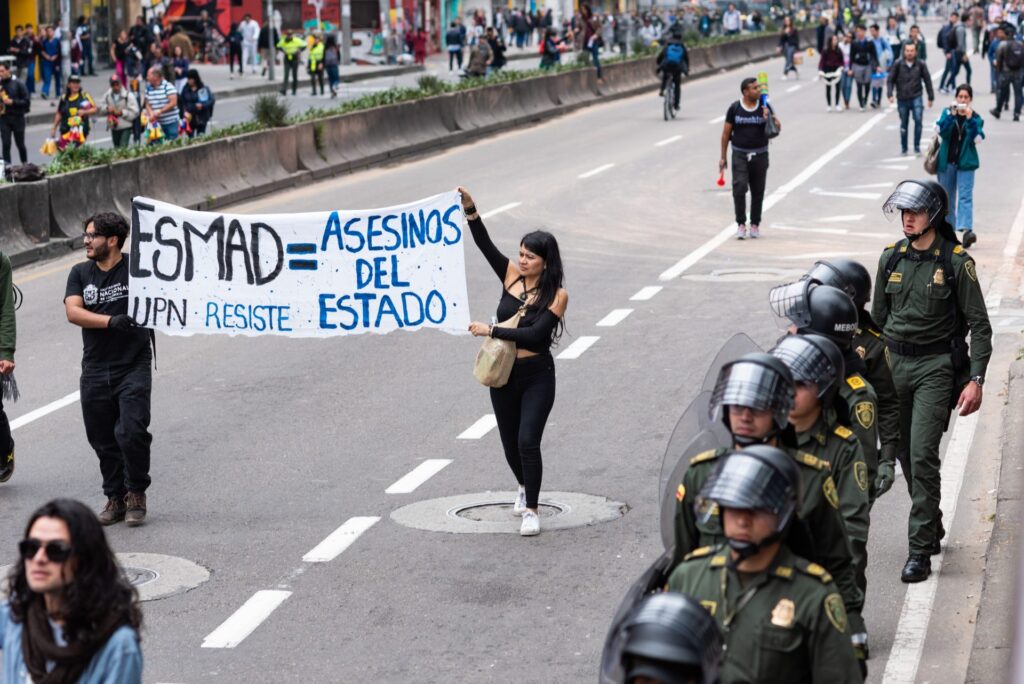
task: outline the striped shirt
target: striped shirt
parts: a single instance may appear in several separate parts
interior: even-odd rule
[[[171,95],[176,95],[177,92],[172,84],[165,80],[161,80],[159,85],[153,86],[147,82],[146,87],[146,96],[154,113],[165,107],[169,103]],[[159,116],[158,120],[161,125],[177,125],[179,122],[177,107],[172,109]]]

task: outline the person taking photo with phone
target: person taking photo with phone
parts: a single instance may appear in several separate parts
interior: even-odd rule
[[[937,163],[937,175],[948,196],[947,220],[961,235],[963,246],[967,249],[978,241],[973,228],[973,193],[975,172],[980,165],[976,144],[979,138],[984,140],[983,119],[972,107],[973,91],[970,85],[962,84],[956,88],[955,102],[943,111],[936,125],[941,142]]]

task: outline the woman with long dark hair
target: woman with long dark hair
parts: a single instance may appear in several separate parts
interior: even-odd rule
[[[544,231],[532,231],[520,240],[518,261],[514,262],[500,252],[489,237],[470,193],[460,186],[463,206],[474,241],[502,283],[503,289],[497,308],[496,321],[509,320],[521,307],[525,310],[515,329],[474,322],[468,327],[473,336],[486,336],[513,341],[516,345],[516,358],[508,382],[502,387],[489,390],[506,459],[520,487],[512,512],[522,516],[521,536],[539,535],[540,527],[537,509],[543,470],[540,443],[555,397],[555,368],[550,349],[561,337],[568,296],[564,286],[564,275],[558,244],[553,235]]]
[[[182,115],[189,121],[189,130],[188,134],[190,138],[205,134],[210,120],[212,116],[215,103],[215,97],[211,90],[205,85],[196,69],[190,69],[187,73],[187,80],[179,98],[179,104]]]
[[[103,682],[113,684],[136,684],[142,680],[142,657],[138,642],[142,619],[137,593],[117,563],[95,514],[82,503],[68,499],[55,499],[33,512],[19,547],[21,561],[15,564],[8,577],[10,590],[9,599],[0,605],[0,648],[4,654],[0,682],[26,682],[26,671],[33,682]]]

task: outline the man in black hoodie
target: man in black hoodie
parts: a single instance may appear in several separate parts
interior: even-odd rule
[[[9,65],[0,63],[0,141],[2,141],[2,156],[5,165],[10,165],[12,161],[11,154],[11,140],[13,135],[14,143],[18,149],[21,164],[27,163],[28,157],[25,142],[25,115],[30,109],[30,98],[25,85],[19,80],[14,78]]]

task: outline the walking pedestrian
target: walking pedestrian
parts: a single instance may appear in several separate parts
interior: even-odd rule
[[[844,55],[839,46],[839,38],[833,33],[829,38],[829,42],[820,53],[818,69],[821,78],[825,85],[826,99],[826,112],[832,111],[832,96],[834,90],[835,100],[835,111],[841,111],[840,93],[841,89],[841,80],[844,70]]]
[[[10,481],[15,468],[15,446],[10,426],[3,404],[4,399],[13,401],[18,399],[13,373],[15,366],[16,336],[16,317],[14,287],[12,277],[13,269],[8,255],[0,251],[0,371],[2,390],[0,394],[0,483]]]
[[[132,130],[141,110],[136,97],[129,89],[124,86],[116,75],[110,77],[110,87],[103,97],[104,109],[107,116],[107,123],[108,129],[111,133],[112,141],[115,148],[123,148],[128,146],[131,140]]]
[[[429,38],[424,28],[421,25],[414,33],[412,37],[412,50],[415,64],[424,65],[426,58]]]
[[[110,50],[111,59],[114,63],[115,67],[115,74],[122,84],[127,83],[127,73],[126,69],[127,55],[127,49],[129,44],[127,31],[120,31],[116,40],[111,43]]]
[[[782,80],[787,80],[789,72],[793,72],[796,78],[799,78],[799,74],[794,62],[796,53],[799,49],[799,36],[794,26],[791,18],[787,16],[784,20],[780,35],[779,44],[779,50],[784,55],[785,61],[784,69]]]
[[[27,163],[28,159],[25,138],[26,115],[30,108],[30,97],[26,87],[20,80],[14,77],[8,64],[0,62],[0,141],[2,141],[2,158],[5,165],[9,166],[12,162],[11,144],[13,137],[14,146],[17,148],[21,164]],[[0,291],[0,303],[4,294]]]
[[[54,93],[59,96],[62,81],[61,74],[61,64],[60,59],[61,55],[60,40],[56,37],[53,26],[47,26],[45,30],[45,36],[41,42],[41,49],[40,53],[43,81],[41,91],[41,98],[49,99],[51,81],[54,85]]]
[[[34,53],[31,39],[27,37],[22,25],[15,25],[15,35],[12,37],[9,49],[9,54],[14,55],[15,59],[14,65],[15,69],[15,74],[19,81],[25,81],[27,71],[30,63],[34,69]]]
[[[196,69],[190,69],[187,75],[186,85],[181,94],[181,112],[188,122],[189,137],[193,138],[198,135],[205,135],[207,127],[213,115],[215,100],[215,96],[209,87],[205,85]]]
[[[880,106],[887,73],[892,62],[892,49],[889,43],[880,33],[878,24],[873,24],[870,28],[871,41],[875,49],[877,65],[871,75],[871,97],[870,106],[877,110]]]
[[[939,446],[953,407],[964,417],[978,410],[982,403],[985,374],[992,350],[992,332],[974,261],[959,244],[952,226],[947,222],[948,202],[944,188],[935,181],[902,181],[882,207],[889,220],[899,217],[904,239],[886,248],[880,257],[872,306],[872,318],[882,327],[892,364],[893,377],[900,400],[901,433],[910,468],[904,470],[912,500],[908,529],[909,554],[900,579],[908,583],[925,581],[931,573],[930,556],[941,552],[940,544],[944,531],[941,521],[940,496],[941,491]],[[969,330],[970,346],[965,340]]]
[[[891,103],[894,99],[894,91],[900,118],[900,132],[901,154],[908,155],[908,139],[909,119],[912,112],[914,121],[914,153],[919,155],[922,132],[923,106],[923,93],[927,91],[928,105],[930,109],[934,102],[934,93],[931,76],[923,60],[918,59],[916,46],[908,41],[903,48],[903,57],[893,65],[889,74],[888,87],[888,98]]]
[[[272,60],[275,65],[279,63],[277,59],[277,48],[280,38],[277,28],[273,26],[273,22],[268,21],[263,24],[260,30],[257,44],[259,52],[261,65],[261,75],[266,75],[269,62]]]
[[[568,300],[558,243],[552,234],[542,231],[532,231],[520,240],[518,265],[502,254],[489,237],[471,195],[463,188],[459,188],[465,213],[475,242],[504,286],[494,320],[506,321],[517,315],[521,315],[515,328],[472,322],[468,328],[474,336],[486,336],[515,342],[516,358],[507,384],[489,390],[506,459],[519,485],[513,513],[522,516],[520,534],[526,537],[540,534],[538,503],[543,471],[541,444],[544,429],[555,399],[555,365],[549,349],[560,340]]]
[[[1000,43],[996,51],[996,58],[995,65],[998,81],[998,91],[996,105],[990,112],[996,119],[1000,118],[1004,107],[1008,106],[1010,89],[1013,89],[1014,98],[1013,121],[1019,121],[1022,108],[1022,85],[1024,81],[1024,42],[1017,33],[1012,31],[1012,27],[1002,26],[1002,34],[1006,37]]]
[[[89,21],[83,16],[78,16],[77,25],[75,31],[75,37],[78,39],[82,53],[83,71],[83,75],[95,76],[92,31]]]
[[[848,32],[843,35],[843,37],[840,47],[843,54],[843,70],[840,82],[843,98],[844,109],[849,111],[853,87],[854,79],[854,74],[851,61],[852,43],[852,35]]]
[[[332,99],[336,97],[341,82],[340,77],[340,66],[341,56],[335,33],[331,33],[326,36],[325,43],[323,60],[328,80],[328,86],[330,90]]]
[[[452,21],[445,37],[447,50],[449,57],[448,62],[450,72],[455,64],[461,72],[463,59],[463,42],[462,33],[458,28],[456,22]]]
[[[9,595],[0,605],[0,653],[4,654],[0,680],[11,684],[31,682],[75,682],[79,684],[142,684],[143,659],[139,643],[142,618],[138,595],[120,567],[94,514],[80,502],[68,499],[54,499],[32,513],[23,538],[18,545],[20,560],[9,573]]]
[[[865,111],[868,101],[872,75],[878,69],[878,62],[876,49],[874,43],[868,40],[863,26],[858,25],[855,30],[856,38],[851,45],[851,58],[852,75],[855,83],[860,111]]]
[[[68,147],[79,147],[85,144],[91,130],[91,116],[97,113],[97,108],[94,101],[88,93],[82,90],[81,77],[76,74],[71,74],[68,78],[66,89],[58,103],[51,130],[51,137],[56,138],[59,130],[60,136],[57,143],[58,149],[62,150]]]
[[[149,124],[156,121],[162,130],[162,139],[153,142],[172,141],[178,138],[179,134],[180,121],[178,111],[178,94],[174,87],[164,78],[161,66],[151,66],[146,75],[145,98],[144,106]]]
[[[127,220],[115,213],[100,213],[85,219],[83,238],[87,261],[75,265],[69,274],[64,301],[68,322],[81,327],[84,347],[80,385],[82,411],[87,437],[99,460],[104,494],[108,500],[99,517],[101,524],[110,525],[123,520],[130,526],[142,525],[147,515],[146,491],[150,484],[150,456],[152,437],[148,429],[150,421],[151,369],[150,332],[137,326],[128,313],[128,257],[121,252],[129,231]]]
[[[312,42],[309,48],[309,54],[307,66],[307,72],[309,74],[313,97],[317,95],[317,84],[319,83],[319,95],[324,95],[324,45],[319,34],[312,35]]]
[[[760,237],[760,227],[769,159],[768,151],[769,139],[766,127],[770,116],[776,130],[781,132],[781,124],[770,104],[760,101],[760,88],[756,78],[745,78],[740,85],[742,98],[732,103],[727,111],[721,138],[719,169],[720,173],[728,169],[727,158],[728,146],[732,143],[732,189],[737,227],[736,238],[742,240],[748,236],[747,226],[746,195],[749,190],[751,196],[749,237],[755,239]]]
[[[956,31],[959,24],[959,16],[958,12],[952,12],[947,23],[940,30],[937,39],[938,45],[943,49],[946,60],[945,68],[939,82],[939,92],[945,93],[951,92],[955,85],[955,76],[959,69],[957,52],[958,46]]]
[[[24,28],[24,48],[18,55],[24,58],[25,70],[24,81],[30,97],[35,94],[37,64],[41,50],[41,45],[31,25],[26,24]]]
[[[281,94],[287,95],[289,75],[291,76],[292,88],[292,96],[296,95],[297,89],[298,67],[302,51],[306,49],[306,42],[292,33],[291,29],[286,29],[284,37],[277,43],[277,49],[281,50],[284,54],[284,76]]]
[[[229,77],[233,78],[235,66],[237,63],[239,78],[243,78],[245,69],[244,65],[242,44],[243,40],[242,34],[238,24],[231,24],[227,38],[229,67]]]
[[[172,65],[174,77],[174,88],[180,94],[186,83],[189,70],[189,61],[180,46],[175,46],[172,58]]]
[[[256,68],[258,44],[261,28],[258,22],[256,22],[250,14],[246,13],[239,27],[242,40],[241,45],[241,72],[244,73],[245,67],[248,66],[252,74],[256,74]]]
[[[983,120],[972,108],[973,91],[970,85],[962,84],[956,88],[956,102],[943,111],[937,123],[937,128],[941,141],[937,162],[938,179],[946,191],[949,205],[946,220],[960,233],[963,246],[969,248],[978,241],[973,229],[973,193],[975,172],[980,165],[976,144],[978,138],[984,139]]]
[[[824,568],[798,555],[791,546],[798,546],[804,510],[801,505],[802,474],[796,461],[785,451],[761,444],[728,454],[720,463],[699,493],[699,499],[720,512],[726,545],[697,549],[670,574],[668,591],[684,593],[715,609],[710,611],[726,635],[721,681],[804,681],[858,684],[864,680],[849,640],[852,620],[831,576]]]

